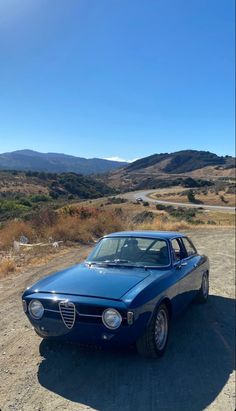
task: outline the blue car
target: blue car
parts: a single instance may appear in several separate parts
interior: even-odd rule
[[[173,232],[132,231],[113,233],[102,238],[97,244],[89,256],[83,263],[48,276],[25,290],[22,297],[23,309],[38,335],[44,338],[50,338],[102,346],[120,346],[136,344],[138,352],[142,355],[150,357],[162,357],[167,345],[170,323],[194,298],[201,303],[207,302],[209,287],[209,262],[207,257],[199,254],[191,241],[187,236]]]

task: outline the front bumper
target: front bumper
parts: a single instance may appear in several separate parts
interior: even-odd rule
[[[26,315],[38,334],[42,337],[77,342],[83,344],[118,346],[123,346],[133,344],[145,332],[151,313],[145,312],[134,316],[134,321],[132,325],[128,325],[124,315],[125,309],[127,313],[127,307],[121,302],[99,300],[102,310],[109,307],[115,308],[122,312],[123,321],[120,327],[115,330],[110,330],[102,323],[102,319],[98,316],[82,316],[77,309],[74,325],[71,329],[67,328],[62,319],[60,311],[57,309],[58,303],[53,305],[52,300],[49,299],[49,295],[30,295],[25,298],[27,306],[32,298],[36,298],[40,300],[45,307],[44,316],[39,320],[33,319],[27,310]],[[78,297],[71,299],[76,306],[76,308],[82,304],[99,304],[96,298],[94,302],[91,298],[80,297]],[[59,301],[64,298],[58,295],[53,301]]]

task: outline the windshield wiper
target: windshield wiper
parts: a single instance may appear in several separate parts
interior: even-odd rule
[[[112,260],[107,260],[103,262],[105,263],[109,266],[120,266],[124,265],[125,266],[131,266],[131,264],[132,262],[128,260],[122,259],[116,259]]]
[[[90,261],[86,261],[84,262],[90,266],[95,265],[100,265],[98,266],[102,265],[105,265],[106,263],[107,262],[102,262]]]
[[[88,261],[86,262],[89,266],[94,265],[99,265],[116,266],[123,266],[121,265],[132,267],[136,267],[136,265],[131,262],[131,261],[123,259],[114,259],[116,260],[112,260],[96,261]]]
[[[120,263],[131,263],[131,261],[123,259],[115,259],[114,262],[119,264]]]

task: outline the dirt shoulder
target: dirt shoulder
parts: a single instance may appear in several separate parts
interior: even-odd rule
[[[161,411],[184,410],[199,411],[204,409],[222,411],[235,409],[234,338],[234,298],[235,294],[234,283],[234,251],[235,239],[233,229],[217,229],[211,230],[199,230],[189,233],[200,252],[209,256],[211,265],[211,294],[208,302],[205,306],[192,305],[180,319],[173,324],[168,349],[165,356],[159,361],[141,359],[133,349],[127,350],[105,351],[82,349],[72,345],[50,344],[41,340],[34,332],[22,310],[21,303],[21,294],[25,287],[47,274],[79,262],[90,249],[84,247],[71,249],[40,266],[28,268],[16,277],[0,281],[0,327],[1,331],[0,350],[0,411],[17,410],[29,411],[72,410],[130,411],[134,410]]]

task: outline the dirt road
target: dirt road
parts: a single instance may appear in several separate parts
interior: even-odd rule
[[[234,384],[234,278],[234,232],[228,229],[201,230],[190,233],[198,249],[209,256],[211,263],[211,293],[208,303],[202,306],[193,304],[186,312],[172,327],[168,350],[161,360],[149,360],[139,357],[134,349],[123,351],[104,351],[84,349],[69,345],[54,344],[43,341],[35,334],[22,310],[20,296],[24,288],[46,274],[79,261],[82,250],[73,249],[61,257],[57,256],[54,260],[36,269],[29,269],[14,279],[1,281],[0,286],[0,327],[1,331],[0,350],[0,411],[17,410],[30,411],[67,410],[136,411],[199,411],[204,409],[222,411],[230,411],[235,409]]]

